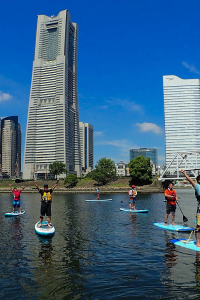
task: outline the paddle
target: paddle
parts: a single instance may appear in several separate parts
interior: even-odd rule
[[[121,203],[123,203],[124,200],[128,197],[130,196],[126,196],[122,201],[121,199]]]
[[[183,222],[187,222],[188,221],[187,217],[185,217],[181,208],[178,202],[177,203],[177,204],[183,216]],[[179,196],[178,198],[180,199]]]

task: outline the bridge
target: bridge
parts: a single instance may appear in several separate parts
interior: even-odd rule
[[[177,152],[164,172],[164,173],[157,179],[161,181],[170,180],[184,180],[185,176],[181,173],[181,169],[184,169],[191,178],[194,179],[200,174],[200,152],[198,151],[191,151],[189,152]]]

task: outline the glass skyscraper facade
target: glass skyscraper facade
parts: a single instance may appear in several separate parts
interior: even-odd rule
[[[178,77],[173,75],[168,76],[163,76],[164,109],[165,123],[165,146],[166,162],[166,166],[168,166],[177,152],[182,153],[180,152],[200,151],[200,79],[182,79]],[[198,157],[190,158],[191,163],[190,167],[193,168],[200,162]],[[170,170],[173,174],[173,170],[177,167],[177,163],[171,165]]]
[[[130,152],[130,162],[133,158],[134,159],[139,156],[144,156],[146,158],[150,158],[151,161],[156,165],[158,165],[158,153],[156,148],[141,148],[139,149],[131,149]]]
[[[81,155],[82,164],[82,168],[83,172],[87,173],[93,170],[93,149],[94,148],[93,141],[93,126],[88,123],[80,122],[79,121],[80,137]]]
[[[67,170],[80,176],[81,172],[81,159],[79,129],[78,95],[77,80],[77,58],[78,28],[77,24],[71,22],[70,15],[68,10],[63,10],[56,16],[52,16],[38,15],[35,48],[35,53],[33,65],[31,89],[29,103],[29,107],[26,136],[23,178],[28,179],[35,177],[45,177],[49,172],[49,165],[55,161],[65,162]]]
[[[1,127],[0,134],[0,161],[1,167],[0,169],[1,173],[1,177],[9,177],[13,178],[20,177],[21,175],[21,127],[19,123],[18,122],[18,116],[9,116],[11,117],[6,117],[1,119],[0,123]]]

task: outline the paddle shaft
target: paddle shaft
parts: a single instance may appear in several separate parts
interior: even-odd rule
[[[183,216],[183,221],[186,220],[184,221],[188,221],[187,217],[185,217],[181,208],[178,202],[176,202]],[[180,199],[179,196],[178,198]]]
[[[121,199],[121,203],[123,203],[124,200],[128,197],[130,196],[126,196],[122,201]]]

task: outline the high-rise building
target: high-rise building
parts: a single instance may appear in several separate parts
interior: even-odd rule
[[[83,172],[87,173],[91,171],[93,168],[93,126],[88,123],[80,122],[79,121],[80,135],[81,154],[82,166],[82,168]]]
[[[33,65],[32,78],[26,136],[23,178],[43,177],[48,173],[49,165],[55,161],[59,161],[65,163],[69,172],[75,173],[80,177],[81,171],[81,155],[80,150],[79,127],[78,95],[77,86],[77,56],[78,34],[78,28],[77,24],[70,21],[70,15],[68,10],[63,10],[56,16],[39,15],[37,21],[35,52]]]
[[[12,116],[1,119],[1,136],[0,143],[1,165],[1,176],[4,177],[20,177],[21,175],[21,127],[19,123],[18,122],[18,116]]]
[[[141,148],[139,149],[131,149],[130,152],[130,161],[135,158],[139,156],[144,156],[146,158],[150,158],[150,159],[153,163],[153,164],[157,166],[158,164],[158,154],[157,149],[153,148]]]
[[[182,79],[178,77],[173,75],[163,76],[164,107],[165,123],[165,142],[166,164],[168,166],[177,152],[200,151],[200,79]],[[198,157],[191,157],[190,159],[192,168],[192,163],[196,164],[199,159]],[[175,161],[176,166],[172,164],[169,171],[172,172],[173,169],[177,167],[177,161]]]

